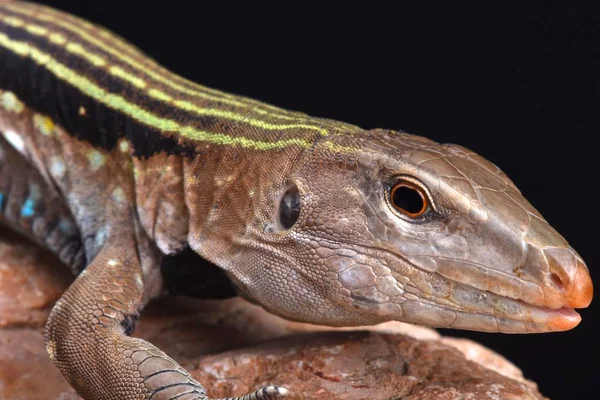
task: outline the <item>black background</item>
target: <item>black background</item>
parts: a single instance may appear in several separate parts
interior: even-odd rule
[[[367,128],[398,128],[442,142],[455,142],[477,151],[504,169],[526,196],[586,259],[594,279],[599,276],[600,252],[597,188],[600,152],[597,144],[599,109],[600,42],[598,10],[589,2],[517,2],[458,6],[452,2],[383,8],[366,2],[330,9],[308,6],[298,2],[282,2],[268,8],[228,4],[207,6],[204,2],[154,2],[57,0],[44,2],[113,29],[176,72],[205,85],[314,115],[342,120]],[[442,333],[471,338],[496,350],[521,367],[526,377],[536,381],[544,394],[555,399],[597,398],[600,388],[600,374],[597,367],[600,320],[598,301],[582,312],[583,320],[578,328],[564,333],[536,335],[510,335],[447,331]]]

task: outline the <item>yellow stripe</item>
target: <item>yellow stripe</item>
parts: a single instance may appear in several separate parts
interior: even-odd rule
[[[37,4],[36,7],[44,9],[52,17],[62,19],[66,19],[72,22],[73,33],[80,35],[85,35],[84,32],[77,30],[77,23],[90,31],[94,31],[100,36],[109,41],[111,45],[115,45],[121,50],[128,52],[132,56],[144,58],[147,63],[160,70],[172,79],[191,86],[197,87],[202,90],[213,93],[221,98],[223,97],[235,100],[237,96],[214,89],[200,85],[181,76],[172,73],[154,60],[150,58],[142,51],[130,44],[124,39],[118,35],[100,26],[91,23],[83,19],[75,17],[67,13],[58,12],[54,9],[45,5]],[[292,120],[301,118],[302,119],[308,117],[301,113],[293,112],[249,98],[243,99],[250,104],[255,104],[265,108],[271,109],[279,113],[292,114],[300,114],[296,117],[291,117],[278,114],[277,118],[288,119]],[[269,114],[266,110],[260,110],[262,113]],[[116,53],[117,56],[122,53]]]
[[[44,35],[48,33],[48,30],[45,28],[38,25],[30,24],[31,25],[27,25],[26,30],[31,33],[37,35]]]
[[[317,127],[312,125],[296,124],[285,125],[273,124],[260,120],[250,118],[228,111],[217,109],[200,108],[190,102],[177,100],[172,103],[181,109],[192,112],[198,115],[207,116],[213,116],[248,124],[248,125],[255,126],[267,130],[305,129],[314,130],[325,136],[329,134],[326,129]]]
[[[129,43],[122,37],[100,26],[67,13],[64,13],[42,4],[36,4],[35,7],[44,10],[47,14],[53,18],[65,19],[71,21],[73,29],[77,29],[78,25],[106,39],[113,45],[135,57],[143,58],[145,63],[159,69],[165,74],[171,76],[171,78],[193,86],[198,86],[198,84],[178,75],[175,75],[170,71],[148,56],[141,50],[135,46]],[[235,99],[236,96],[213,89],[207,87],[201,86],[202,89],[229,98]],[[27,15],[34,15],[30,10],[26,9],[21,12]],[[85,34],[80,31],[70,31],[80,35]],[[286,109],[281,111],[287,112]]]
[[[234,99],[234,96],[212,89],[200,86],[182,77],[184,81],[204,90],[209,90],[216,95],[212,95],[182,86],[155,72],[146,68],[140,63],[133,59],[124,55],[113,47],[97,39],[80,29],[76,26],[64,20],[65,14],[58,14],[54,16],[35,13],[25,7],[27,6],[16,2],[6,5],[10,10],[19,13],[51,23],[61,27],[81,37],[81,38],[123,61],[123,62],[145,74],[157,81],[171,88],[192,96],[221,102],[235,106],[243,107],[247,107],[253,103],[262,107],[269,108],[285,113],[286,111],[273,106],[267,105],[257,101],[250,101],[244,102]],[[297,119],[294,117],[290,117],[271,114],[268,115],[277,118],[290,118]]]
[[[360,153],[361,149],[357,147],[355,147],[343,146],[336,143],[329,141],[327,141],[323,143],[323,147],[335,153],[340,154],[355,155],[359,153]]]
[[[25,24],[24,21],[18,18],[14,17],[6,17],[5,19],[5,23],[10,26],[15,27],[21,27]]]
[[[152,97],[165,102],[172,101],[173,99],[171,96],[159,90],[153,88],[148,91],[148,94]]]
[[[248,98],[244,98],[244,102],[236,100],[235,96],[213,89],[202,86],[170,72],[118,37],[108,31],[86,21],[41,5],[36,5],[37,9],[35,13],[27,8],[27,3],[12,3],[10,9],[15,12],[55,24],[76,34],[90,43],[108,52],[141,72],[173,89],[192,96],[220,102],[227,104],[246,108],[250,105],[249,109],[253,112],[272,118],[289,120],[310,122],[312,118],[305,114],[292,112]],[[211,95],[179,85],[156,72],[149,70],[135,60],[125,56],[115,48],[116,43],[121,50],[126,49],[129,53],[145,58],[146,62],[158,68],[171,77],[202,90],[212,92],[217,95]],[[363,132],[360,128],[353,125],[335,121],[321,121],[321,126],[350,133]],[[96,39],[80,29],[74,24],[66,22],[65,19],[70,20],[90,29],[94,29],[99,32],[101,36],[110,39],[112,43],[108,44]],[[152,92],[151,96],[162,101],[161,96],[156,96],[157,92]],[[49,15],[40,14],[38,9],[44,9]],[[260,108],[272,109],[275,113],[267,111]],[[315,129],[326,131],[326,129],[316,126]]]
[[[0,19],[9,26],[18,27],[24,27],[26,31],[34,35],[43,37],[48,36],[49,40],[54,44],[63,45],[66,43],[66,39],[61,35],[54,33],[49,34],[49,30],[44,27],[33,24],[26,24],[24,21],[14,17],[6,16],[0,13]],[[88,53],[82,45],[77,43],[71,42],[66,45],[65,48],[68,52],[78,55],[84,58],[94,65],[98,67],[106,65],[106,61],[101,57],[92,53]]]
[[[147,63],[160,70],[171,78],[172,86],[164,82],[169,78],[163,77],[139,64],[129,66],[140,68],[142,72],[174,89],[195,97],[199,97],[245,108],[249,105],[254,105],[250,109],[254,112],[268,117],[293,121],[303,121],[308,122],[312,120],[310,116],[297,112],[293,112],[249,98],[244,98],[245,103],[235,100],[239,97],[217,90],[203,86],[171,72],[150,58],[141,51],[125,41],[119,36],[101,27],[84,20],[65,13],[59,12],[49,7],[37,4],[36,8],[44,10],[48,15],[33,14],[31,10],[25,9],[21,13],[39,18],[48,22],[53,22],[74,33],[107,51],[111,51],[113,55],[128,63],[122,56],[121,50],[138,57],[143,57]],[[337,121],[322,121],[321,125],[337,130],[351,132],[362,132],[361,128],[353,125]],[[94,31],[100,36],[110,41],[108,48],[102,47],[106,45],[102,42],[95,43],[94,38],[78,28],[77,24]],[[180,86],[173,82],[173,79],[195,87],[204,91],[214,93],[214,96],[206,93]],[[73,22],[61,25],[56,22],[57,19],[61,21],[68,20]],[[272,111],[262,110],[258,106]],[[153,92],[152,97],[161,98],[156,96]],[[120,50],[114,49],[116,45]],[[24,8],[25,4],[19,4]]]
[[[93,65],[97,67],[102,67],[107,65],[107,62],[102,57],[92,53],[87,52],[85,48],[81,45],[79,43],[69,42],[65,47],[66,50],[71,53],[80,56],[88,61]]]
[[[296,146],[308,148],[312,145],[309,141],[295,138],[271,142],[257,141],[243,137],[234,137],[223,134],[202,131],[190,126],[182,126],[176,121],[161,117],[130,102],[118,95],[108,92],[91,81],[87,77],[80,75],[55,59],[50,55],[25,42],[12,40],[5,33],[0,33],[0,46],[5,48],[23,57],[28,57],[37,64],[46,68],[58,78],[70,84],[86,95],[111,108],[120,111],[138,122],[152,127],[161,132],[175,132],[185,138],[197,141],[203,141],[221,145],[237,146],[261,150],[266,150],[282,148],[290,146]]]
[[[139,88],[142,89],[146,88],[146,82],[122,69],[121,67],[115,66],[111,66],[109,69],[110,74],[121,79],[126,81]]]
[[[167,94],[151,88],[147,93],[152,97],[160,101],[165,102],[186,111],[192,112],[198,115],[205,116],[213,116],[223,118],[261,128],[267,130],[281,130],[302,129],[313,130],[324,136],[328,135],[328,130],[317,126],[306,124],[275,124],[253,118],[229,111],[214,109],[209,109],[200,107],[188,101],[174,100]],[[107,66],[106,60],[100,56],[88,50],[78,43],[70,42],[64,48],[71,53],[82,57],[96,67],[102,67]],[[113,65],[108,67],[108,72],[112,75],[140,89],[147,89],[147,83],[142,79],[126,71],[121,67]],[[48,30],[44,29],[44,31],[36,30],[36,35],[43,37],[48,34]],[[27,24],[24,29],[28,30],[33,25]],[[0,13],[0,20],[7,20],[2,16]]]
[[[56,44],[60,45],[64,45],[67,41],[65,37],[57,33],[51,33],[48,38],[49,38],[50,42]]]

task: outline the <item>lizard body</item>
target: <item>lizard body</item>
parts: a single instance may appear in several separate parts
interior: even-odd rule
[[[396,320],[431,326],[499,332],[544,332],[571,329],[581,320],[573,308],[587,307],[592,297],[592,283],[583,260],[525,199],[502,170],[475,153],[457,145],[442,145],[418,136],[381,129],[367,131],[345,123],[312,117],[203,87],[172,74],[112,33],[62,12],[24,2],[0,3],[0,221],[52,249],[79,277],[54,308],[47,325],[46,346],[50,356],[76,390],[86,399],[208,399],[203,387],[163,352],[144,341],[129,337],[138,314],[151,299],[170,293],[225,297],[238,293],[285,318],[329,325],[361,325]],[[282,387],[270,386],[248,395],[247,399],[276,399],[296,396]]]

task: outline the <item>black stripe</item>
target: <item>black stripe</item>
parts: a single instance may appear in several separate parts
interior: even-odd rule
[[[23,40],[52,55],[73,70],[93,81],[99,86],[112,93],[120,95],[130,102],[150,111],[160,117],[173,120],[184,126],[190,126],[199,130],[233,136],[238,136],[242,133],[251,133],[256,140],[257,128],[250,129],[246,124],[237,121],[209,116],[202,116],[190,111],[175,107],[148,95],[146,90],[141,90],[126,81],[111,75],[102,67],[96,67],[83,58],[66,51],[63,46],[50,43],[47,38],[30,34],[22,28],[14,28],[0,23],[0,31],[4,31],[12,38]],[[89,141],[97,146],[112,147],[116,141],[115,137],[124,135],[118,131],[123,129],[124,120],[131,118],[111,109],[107,117],[99,111],[89,113],[90,125],[95,124],[100,133],[90,136],[85,132],[91,129],[80,129],[81,122],[76,122],[80,118],[77,114],[81,102],[88,111],[94,103],[97,109],[100,105],[94,100],[82,103],[81,98],[87,98],[79,93],[75,97],[69,93],[66,100],[58,101],[62,109],[70,111],[63,118],[69,125],[63,126],[78,137]],[[138,156],[149,156],[157,152],[167,151],[171,153],[187,155],[198,145],[195,141],[176,137],[175,132],[159,132],[141,123],[132,121],[136,125],[140,125],[143,137],[139,138],[135,135],[129,137]],[[72,33],[62,29],[51,23],[11,12],[0,6],[1,9],[18,18],[44,27],[52,32],[56,32],[77,43],[95,54],[103,57],[112,66],[117,66],[135,76],[140,75],[139,71],[110,54]],[[224,104],[219,101],[200,100],[167,87],[147,77],[150,86],[162,91],[177,99],[188,101],[202,108],[213,108],[235,112],[244,115],[250,113],[253,106],[239,107]],[[273,141],[289,139],[289,130],[269,130],[264,138]],[[30,67],[33,79],[42,79],[43,73],[36,70],[42,69],[48,73],[44,68]],[[138,63],[143,64],[144,60],[134,57]],[[35,108],[37,103],[26,103]],[[320,136],[315,133],[309,136],[313,138]],[[44,96],[52,100],[54,95]],[[69,85],[55,79],[63,85]],[[41,112],[47,108],[38,108]]]
[[[29,107],[36,111],[47,115],[74,137],[106,150],[113,150],[119,137],[127,137],[132,145],[135,156],[144,158],[160,152],[190,156],[195,155],[195,146],[192,142],[175,138],[133,120],[127,116],[108,107],[81,93],[78,89],[57,78],[43,66],[39,66],[29,58],[22,57],[0,46],[0,89],[12,92]],[[95,69],[85,61],[66,53],[63,49],[54,47],[40,39],[27,34],[23,30],[4,25],[0,21],[0,30],[14,40],[25,41],[63,61],[72,69],[92,79],[95,75],[101,86],[109,88],[145,108],[160,112],[164,115],[173,112],[161,103],[150,99],[128,85]],[[214,124],[214,118],[196,118],[194,122]],[[80,107],[85,108],[85,116],[80,115]]]

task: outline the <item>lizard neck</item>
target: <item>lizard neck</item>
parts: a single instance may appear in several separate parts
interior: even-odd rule
[[[137,209],[143,227],[164,254],[174,255],[188,246],[206,259],[223,267],[234,259],[236,244],[251,226],[256,226],[261,216],[255,211],[265,208],[265,202],[274,201],[273,193],[284,187],[285,177],[295,166],[304,153],[304,149],[292,146],[255,153],[241,147],[208,145],[187,156],[159,153],[147,158],[134,157],[133,162]]]
[[[20,137],[25,157],[42,170],[50,185],[63,194],[82,230],[82,237],[95,236],[86,245],[87,253],[93,256],[102,244],[105,220],[98,202],[87,203],[91,197],[97,199],[103,189],[132,191],[131,201],[135,204],[143,229],[165,254],[175,254],[187,244],[202,256],[220,265],[232,259],[233,245],[257,217],[254,210],[270,199],[267,193],[280,186],[298,158],[319,140],[327,140],[331,133],[342,131],[357,131],[358,127],[287,111],[249,99],[223,93],[197,85],[169,72],[135,48],[109,32],[61,12],[33,4],[16,2],[0,4],[0,89],[4,95],[2,105],[5,116],[0,117],[4,130]],[[62,161],[68,173],[53,167],[57,158]],[[76,182],[97,182],[93,188]]]

